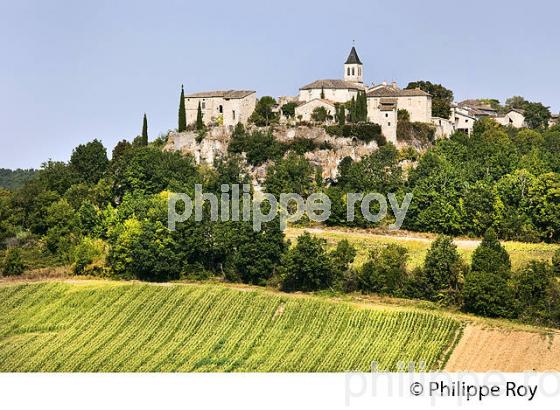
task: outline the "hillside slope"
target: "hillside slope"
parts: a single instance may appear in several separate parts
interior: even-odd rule
[[[0,284],[0,371],[62,371],[66,372],[165,371],[217,371],[330,372],[350,370],[368,371],[372,361],[377,361],[379,370],[397,370],[399,362],[425,362],[428,370],[442,369],[451,348],[461,334],[462,322],[447,315],[411,310],[363,308],[350,303],[330,301],[314,297],[277,294],[255,289],[246,290],[217,285],[189,285],[179,284],[157,285],[103,281],[52,282]]]

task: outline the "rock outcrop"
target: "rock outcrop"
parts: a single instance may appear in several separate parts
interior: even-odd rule
[[[276,126],[272,132],[275,138],[282,143],[288,143],[300,138],[310,139],[318,145],[328,146],[330,149],[319,149],[305,153],[305,157],[314,165],[322,167],[322,175],[324,179],[335,179],[337,175],[337,167],[341,160],[347,156],[357,160],[376,151],[378,147],[374,141],[366,144],[354,138],[338,138],[328,135],[323,127],[296,126],[298,127]],[[164,150],[173,150],[192,155],[197,163],[213,164],[216,158],[226,155],[231,133],[231,129],[227,127],[213,127],[208,130],[203,138],[199,138],[199,134],[195,131],[189,131],[180,133],[171,132]],[[261,166],[256,168],[251,172],[257,180],[263,180],[266,168]],[[247,132],[252,132],[254,129],[248,127]]]

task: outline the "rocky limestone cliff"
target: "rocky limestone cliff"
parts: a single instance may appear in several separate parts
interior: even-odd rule
[[[377,145],[374,141],[366,144],[354,138],[336,138],[327,134],[324,128],[303,126],[294,127],[278,126],[273,129],[273,136],[279,141],[285,143],[300,138],[304,138],[312,140],[318,144],[328,143],[333,149],[324,149],[308,152],[304,155],[313,165],[322,167],[323,179],[335,179],[337,175],[337,167],[341,160],[347,156],[357,160],[377,150]],[[216,158],[226,155],[229,141],[231,137],[231,130],[227,127],[212,127],[202,139],[198,141],[198,134],[195,130],[180,133],[171,132],[164,150],[177,151],[192,155],[197,163],[203,163],[212,164]],[[266,165],[251,170],[254,178],[258,180],[263,180],[266,174]],[[255,129],[249,127],[246,131],[250,132]]]

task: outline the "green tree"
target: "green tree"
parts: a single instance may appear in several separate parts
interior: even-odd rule
[[[277,197],[282,193],[296,193],[305,197],[311,194],[313,190],[313,168],[304,157],[293,152],[289,152],[286,158],[279,159],[275,163],[268,167],[266,179],[264,185],[267,192],[271,193]]]
[[[525,120],[529,128],[535,129],[540,128],[545,129],[548,125],[548,121],[551,117],[550,108],[545,106],[539,102],[531,102],[520,96],[514,96],[506,100],[506,109],[518,109],[524,111]]]
[[[560,249],[559,249],[557,250],[556,250],[552,258],[552,271],[555,277],[560,277]]]
[[[464,262],[457,250],[457,246],[453,242],[452,238],[448,236],[438,236],[436,240],[432,242],[431,246],[427,253],[424,263],[423,271],[429,284],[435,293],[450,291],[457,291],[466,269]]]
[[[288,118],[294,118],[295,116],[295,109],[297,105],[295,102],[289,102],[285,104],[281,107],[281,108],[283,115]]]
[[[148,126],[147,117],[145,113],[144,112],[143,122],[142,133],[143,145],[148,145]]]
[[[276,105],[276,101],[273,97],[269,96],[263,96],[258,100],[254,111],[249,119],[253,123],[258,126],[267,126],[278,121],[278,113],[274,111]]]
[[[320,97],[321,99],[325,99],[325,95],[323,85],[321,88],[321,92]]]
[[[407,277],[406,263],[408,258],[408,250],[403,246],[396,244],[388,244],[387,246],[377,248],[371,251],[369,258],[364,264],[358,274],[358,288],[365,292],[375,292],[393,295],[402,289]]]
[[[6,253],[4,258],[2,271],[4,275],[9,276],[21,275],[25,270],[25,265],[22,256],[20,248],[9,248]]]
[[[180,99],[178,113],[178,127],[176,131],[181,132],[185,131],[187,126],[186,121],[186,117],[185,98],[183,84],[181,87]]]
[[[335,118],[339,126],[343,127],[345,125],[346,119],[346,108],[344,104],[337,104],[335,105],[336,109],[336,118]]]
[[[199,131],[204,129],[203,115],[200,101],[199,101],[197,109],[197,114],[196,127]]]
[[[474,272],[480,272],[496,274],[508,279],[511,268],[511,263],[509,255],[505,248],[499,242],[495,231],[490,227],[486,232],[480,244],[475,250],[472,255],[471,270]]]
[[[141,191],[147,194],[155,194],[167,189],[176,190],[173,192],[191,192],[198,173],[192,156],[184,156],[177,152],[168,152],[150,147],[140,147],[125,152],[119,167],[115,169],[112,176],[113,184],[113,197],[117,203],[121,200],[126,192]]]
[[[61,199],[48,207],[46,211],[46,223],[48,230],[45,239],[46,247],[52,254],[56,254],[65,259],[69,256],[69,252],[79,236],[79,227],[75,210],[71,206],[66,199]]]
[[[440,84],[431,83],[430,81],[417,81],[413,82],[410,82],[405,89],[414,89],[419,88],[432,96],[432,116],[444,118],[449,118],[451,111],[451,104],[453,101],[453,92]]]
[[[82,180],[88,183],[95,184],[101,179],[107,170],[109,165],[109,161],[107,156],[107,152],[101,141],[95,139],[87,144],[82,144],[75,148],[71,156],[69,164],[72,169],[76,171],[80,178]]]
[[[550,314],[553,310],[549,296],[554,287],[558,286],[556,280],[553,276],[553,271],[551,266],[547,263],[540,261],[530,261],[530,263],[514,276],[514,285],[519,311],[520,319],[535,322],[541,324],[549,324]],[[560,303],[558,300],[556,304]]]
[[[116,231],[109,239],[111,246],[108,257],[109,264],[115,273],[125,278],[137,278],[150,281],[164,281],[178,278],[185,267],[171,233],[160,221],[155,222],[147,219],[142,221],[132,218],[125,221],[121,226],[117,227]]]
[[[473,271],[466,275],[463,291],[463,310],[476,314],[489,317],[513,317],[515,313],[515,305],[514,295],[505,278],[501,275],[492,273]]]
[[[328,257],[326,250],[326,240],[312,236],[307,231],[297,238],[297,244],[286,253],[283,261],[284,271],[282,279],[282,289],[286,291],[315,291],[332,287],[338,279],[336,269],[331,258]]]
[[[321,106],[314,108],[314,109],[311,115],[312,120],[319,123],[323,123],[327,120],[328,116],[328,112],[326,108],[322,106]]]

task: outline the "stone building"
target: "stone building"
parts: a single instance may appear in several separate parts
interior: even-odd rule
[[[339,103],[344,103],[351,100],[352,98],[356,98],[359,92],[365,92],[366,88],[363,84],[355,83],[343,80],[331,79],[326,80],[317,80],[300,88],[298,99],[301,102],[306,102],[315,99],[324,99]]]
[[[517,109],[510,109],[505,115],[496,117],[495,120],[500,124],[506,126],[511,126],[515,128],[522,128],[527,126],[525,119],[524,111]]]
[[[380,125],[382,133],[386,137],[387,142],[391,142],[396,145],[397,143],[397,98],[389,98],[371,99],[367,98],[368,110],[368,121]]]
[[[559,119],[560,115],[558,114],[552,114],[551,117],[548,122],[548,126],[551,127],[559,124]]]
[[[312,114],[315,109],[320,107],[324,107],[327,112],[327,114],[330,118],[330,120],[333,120],[336,112],[336,108],[334,103],[332,101],[324,99],[314,99],[309,101],[300,103],[295,109],[295,116],[299,121],[312,122]]]
[[[228,90],[226,91],[211,91],[194,93],[185,96],[186,120],[188,125],[195,124],[197,119],[198,107],[200,103],[204,123],[208,125],[212,123],[227,126],[233,126],[239,123],[246,124],[254,110],[256,105],[256,92],[248,90]]]
[[[299,90],[298,100],[305,102],[315,99],[325,99],[337,103],[344,103],[351,100],[352,98],[356,98],[359,92],[364,92],[368,89],[363,83],[363,65],[360,60],[354,47],[352,47],[351,51],[344,65],[344,80],[332,79],[318,80],[303,86]]]
[[[394,81],[390,86],[385,83],[373,86],[369,88],[367,94],[368,104],[368,116],[373,118],[375,116],[369,110],[378,107],[382,99],[391,98],[396,99],[397,110],[404,109],[408,111],[410,117],[410,121],[417,122],[430,123],[432,116],[432,100],[431,95],[419,89],[400,89]]]

